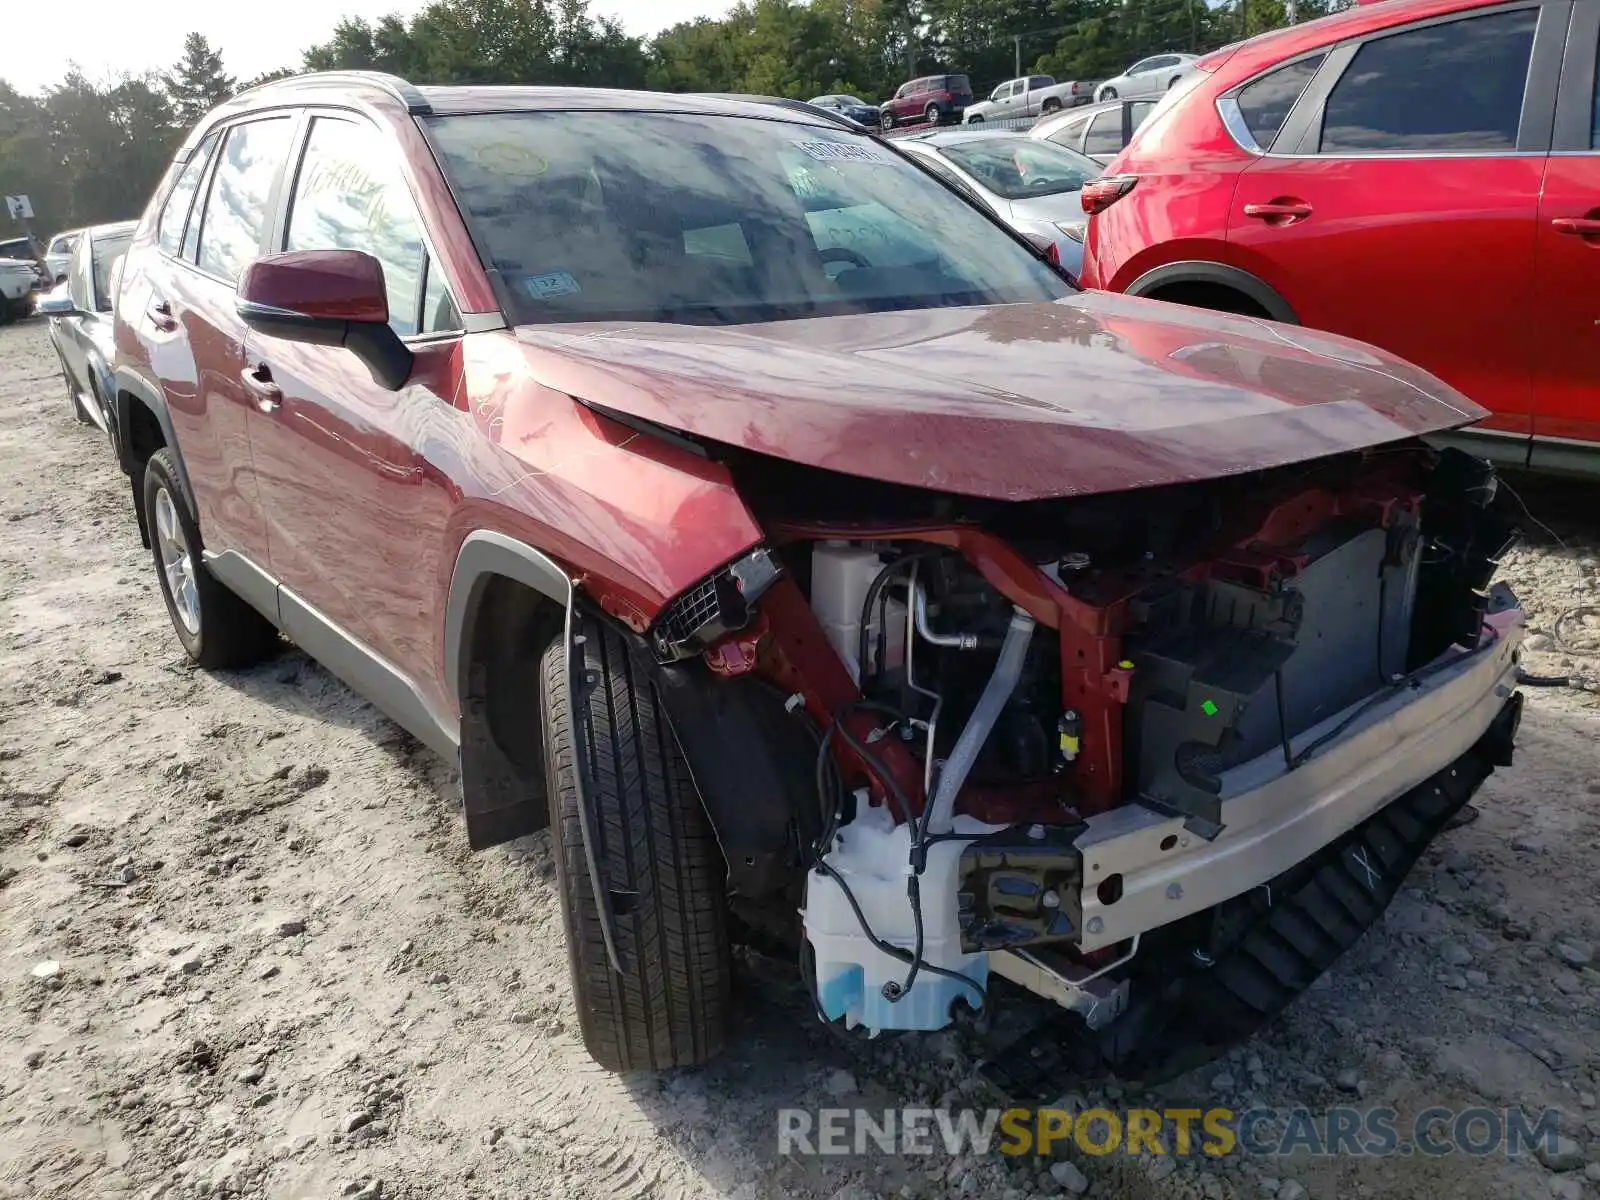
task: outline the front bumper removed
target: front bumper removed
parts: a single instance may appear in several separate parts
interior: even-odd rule
[[[1395,799],[1460,759],[1482,739],[1512,699],[1524,623],[1522,611],[1508,591],[1497,589],[1497,607],[1486,619],[1492,638],[1478,649],[1432,667],[1390,697],[1335,715],[1293,740],[1296,751],[1337,730],[1337,736],[1292,770],[1281,753],[1268,754],[1232,769],[1223,776],[1221,833],[1209,841],[1187,830],[1184,818],[1133,805],[1088,818],[1086,831],[1075,840],[1083,861],[1081,950],[1090,951],[1112,946],[1259,888],[1344,835]]]
[[[1015,1039],[986,1053],[979,1072],[1015,1103],[1041,1102],[1107,1073],[1154,1082],[1194,1069],[1251,1036],[1314,982],[1380,918],[1418,858],[1496,766],[1509,765],[1523,698],[1515,692],[1500,699],[1488,726],[1464,752],[1290,869],[1206,912],[1145,938],[1113,1020],[1097,1024],[1081,1003],[1063,1007]]]

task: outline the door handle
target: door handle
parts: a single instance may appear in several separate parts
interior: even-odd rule
[[[252,396],[258,409],[264,413],[274,412],[280,407],[282,400],[282,390],[272,379],[270,370],[264,362],[252,367],[245,368],[241,373],[241,381]]]
[[[1248,203],[1243,206],[1243,212],[1246,217],[1263,220],[1270,225],[1279,226],[1292,224],[1310,217],[1313,212],[1312,206],[1303,201],[1288,199],[1280,199],[1265,203]]]
[[[1600,237],[1600,219],[1590,218],[1577,218],[1563,217],[1551,219],[1551,224],[1557,233],[1578,236],[1587,238]]]
[[[170,303],[164,300],[152,301],[147,310],[147,315],[151,323],[160,331],[169,332],[176,330],[178,324],[172,313],[172,309]]]

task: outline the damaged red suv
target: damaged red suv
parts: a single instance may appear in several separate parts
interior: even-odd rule
[[[291,639],[461,768],[470,843],[479,848],[550,828],[585,1043],[614,1070],[701,1063],[724,1043],[732,1014],[730,940],[792,946],[821,1020],[853,1030],[934,1030],[975,1010],[1029,1002],[1061,1056],[995,1052],[993,1066],[1019,1092],[1057,1061],[1160,1072],[1241,1037],[1290,1001],[1379,915],[1421,850],[1513,745],[1521,611],[1491,574],[1512,533],[1487,463],[1418,440],[1482,415],[1438,380],[1362,343],[1144,300],[1078,293],[1035,251],[888,144],[810,109],[722,98],[526,88],[416,88],[382,76],[310,75],[245,92],[203,120],[180,151],[127,252],[117,304],[116,398],[122,455],[177,638],[203,667],[244,667]]]

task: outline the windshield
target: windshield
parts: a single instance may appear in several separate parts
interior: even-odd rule
[[[890,148],[847,130],[744,117],[604,112],[526,112],[432,118],[428,130],[487,267],[499,277],[501,294],[517,323],[615,319],[730,324],[845,313],[1049,300],[1071,293],[1068,285],[993,221]]]
[[[939,147],[941,153],[991,192],[1007,200],[1020,200],[1077,191],[1087,182],[1101,173],[1101,165],[1082,155],[1049,142],[1023,137],[986,137]]]

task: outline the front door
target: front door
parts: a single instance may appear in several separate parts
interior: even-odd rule
[[[1576,6],[1558,106],[1553,151],[1547,167],[1538,220],[1534,442],[1533,466],[1579,466],[1587,458],[1591,471],[1600,457],[1600,74],[1595,63],[1600,54],[1600,6]],[[1595,444],[1581,448],[1563,444],[1574,440]]]
[[[1523,110],[1540,11],[1536,3],[1509,6],[1483,14],[1413,26],[1330,51],[1287,120],[1277,111],[1267,153],[1251,160],[1234,191],[1227,233],[1229,261],[1264,280],[1289,302],[1301,323],[1371,342],[1431,371],[1494,413],[1487,426],[1525,437],[1531,430],[1534,230],[1546,143],[1536,147],[1540,114]],[[1274,76],[1295,70],[1292,64],[1255,82],[1264,92],[1259,100],[1244,88],[1237,98],[1246,120],[1272,106]]]
[[[454,502],[446,481],[426,467],[424,444],[447,445],[456,432],[450,407],[457,360],[459,319],[441,277],[430,273],[420,220],[399,166],[399,152],[372,125],[349,116],[312,115],[289,202],[282,250],[351,249],[373,254],[385,270],[391,326],[411,343],[417,359],[409,382],[396,392],[380,387],[357,356],[342,348],[294,342],[252,332],[245,349],[249,371],[273,399],[252,424],[252,445],[268,528],[272,572],[283,587],[315,610],[315,614],[417,685],[433,679],[431,611],[440,574],[451,568],[437,559],[446,542],[445,525]],[[318,655],[341,674],[339,654],[323,649]],[[291,599],[279,597],[286,625],[292,624]],[[374,683],[364,678],[351,680],[367,691]]]

